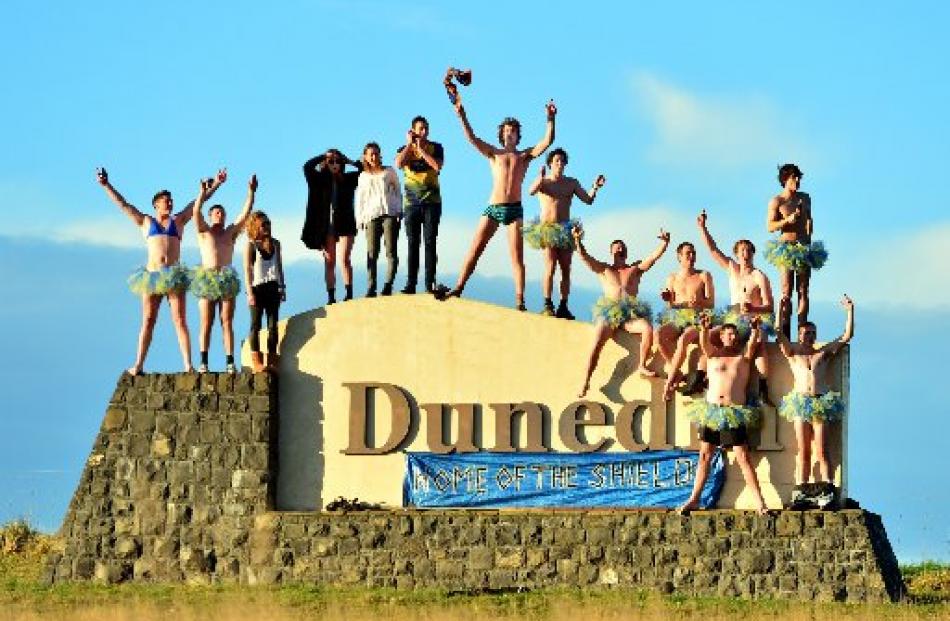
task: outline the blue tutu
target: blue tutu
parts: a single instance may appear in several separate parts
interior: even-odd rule
[[[775,338],[775,318],[773,313],[762,313],[746,314],[740,313],[736,307],[730,307],[716,313],[714,323],[720,325],[727,324],[732,324],[736,326],[740,340],[746,341],[751,334],[751,325],[750,321],[753,316],[757,316],[760,320],[760,327],[764,332],[767,337]]]
[[[208,268],[199,266],[193,269],[190,290],[196,297],[212,300],[233,299],[240,292],[240,281],[235,270],[230,266],[219,268]]]
[[[778,412],[785,418],[791,421],[798,420],[809,422],[836,422],[841,420],[845,411],[845,404],[840,393],[835,391],[830,391],[818,396],[807,395],[793,391],[783,397]]]
[[[745,405],[722,405],[710,403],[702,399],[695,399],[686,407],[686,415],[688,419],[703,427],[718,431],[729,429],[735,429],[743,426],[751,428],[758,426],[760,419],[760,412],[758,408]]]
[[[541,222],[539,218],[534,218],[523,227],[523,235],[525,242],[534,249],[551,248],[567,250],[571,250],[575,248],[572,232],[573,228],[582,226],[580,220],[574,219],[561,222]]]
[[[822,241],[813,241],[808,245],[795,241],[783,241],[779,239],[773,239],[766,242],[765,257],[768,262],[780,269],[787,269],[797,272],[802,272],[809,267],[814,270],[820,270],[827,261],[829,254]]]
[[[645,319],[652,323],[652,310],[649,304],[634,297],[625,295],[618,299],[613,299],[606,296],[599,298],[592,309],[593,321],[604,323],[614,328],[618,328],[630,319]]]
[[[131,274],[127,280],[130,291],[137,295],[165,295],[172,293],[184,292],[188,290],[190,282],[190,271],[184,265],[177,264],[163,267],[156,271],[149,271],[145,267],[141,267]]]

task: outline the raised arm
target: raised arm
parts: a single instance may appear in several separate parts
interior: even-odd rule
[[[318,167],[323,164],[327,157],[327,153],[323,152],[308,160],[304,163],[302,168],[304,175],[308,182],[309,182],[316,177],[318,171]]]
[[[590,194],[575,180],[574,194],[583,202],[588,205],[593,204],[599,189],[603,187],[606,181],[605,175],[600,174],[592,184]]]
[[[534,195],[543,188],[546,172],[546,168],[543,164],[540,168],[538,177],[533,181],[529,189],[529,194],[533,196]]]
[[[842,308],[845,308],[847,314],[845,331],[839,338],[824,345],[820,350],[829,352],[831,354],[835,354],[849,342],[853,336],[854,328],[854,305],[852,300],[845,294],[841,301]]]
[[[722,268],[728,270],[732,267],[733,261],[722,252],[718,247],[715,241],[709,232],[707,226],[707,215],[704,209],[697,218],[697,224],[700,230],[701,235],[706,245],[717,264]]]
[[[751,361],[755,359],[757,353],[757,349],[761,340],[761,331],[760,329],[761,321],[759,317],[753,316],[750,321],[750,337],[746,345],[744,352],[744,356],[747,360]]]
[[[205,186],[203,200],[207,201],[227,179],[227,169],[223,168],[218,170],[214,178],[209,178],[202,183]],[[197,213],[194,208],[196,201],[190,201],[183,210],[174,216],[177,225],[181,228]]]
[[[127,202],[125,198],[113,187],[109,181],[106,169],[102,168],[97,168],[96,172],[98,182],[104,189],[107,195],[115,204],[119,206],[120,210],[130,218],[136,226],[141,227],[146,216],[134,206]]]
[[[236,240],[244,230],[244,226],[249,215],[254,205],[258,182],[255,174],[252,174],[248,183],[248,191],[242,211],[230,227],[232,239]]]
[[[202,233],[207,232],[210,228],[203,217],[202,208],[206,198],[207,192],[210,186],[210,180],[201,179],[199,183],[199,189],[198,194],[195,200],[191,202],[193,214],[195,220],[198,233]]]
[[[784,331],[780,329],[783,320],[782,311],[782,306],[780,303],[779,307],[779,311],[776,317],[775,326],[776,341],[782,354],[789,360],[794,354],[793,347],[787,336],[785,335]]]
[[[641,272],[645,272],[652,268],[654,265],[665,252],[669,245],[671,237],[670,234],[661,228],[658,237],[660,239],[660,243],[656,250],[650,255],[639,263],[638,267]]]
[[[546,151],[554,141],[555,135],[555,119],[557,112],[556,106],[552,100],[549,100],[545,107],[547,118],[546,129],[543,138],[533,147],[528,151],[528,155],[532,158],[538,157]]]
[[[572,228],[572,235],[574,239],[578,254],[587,267],[596,274],[601,274],[607,268],[606,264],[595,259],[589,255],[584,246],[582,241],[583,235],[583,230],[579,227]]]
[[[494,147],[475,135],[469,121],[465,110],[462,104],[461,96],[458,96],[455,103],[456,112],[462,125],[463,132],[467,140],[484,156],[490,158],[494,157],[496,151]]]
[[[700,318],[699,344],[702,352],[707,358],[712,358],[718,354],[718,350],[712,345],[710,337],[712,319],[709,314],[703,313]]]

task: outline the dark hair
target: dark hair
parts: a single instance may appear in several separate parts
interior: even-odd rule
[[[798,326],[799,331],[803,328],[811,328],[817,331],[817,327],[815,323],[811,321],[805,321],[801,323]]]
[[[791,176],[797,176],[799,179],[803,177],[803,173],[798,166],[792,163],[786,163],[779,168],[778,174],[778,178],[780,185],[784,186],[787,180]]]
[[[736,241],[733,247],[733,254],[737,256],[739,248],[743,245],[747,245],[750,249],[752,254],[754,254],[756,250],[755,245],[749,240],[745,239],[741,239]]]
[[[210,212],[216,209],[220,209],[223,213],[225,210],[222,204],[214,204],[216,205],[212,205],[209,209],[209,214],[211,213]]]
[[[611,247],[616,244],[620,244],[623,249],[624,254],[626,254],[628,250],[626,245],[624,241],[620,239],[616,239],[611,242],[609,247]]]
[[[153,208],[157,202],[160,198],[164,196],[171,200],[172,197],[170,192],[166,189],[162,189],[153,196],[152,202]]]
[[[679,244],[676,248],[677,256],[681,253],[684,248],[689,247],[695,251],[695,246],[691,242],[685,241]]]
[[[520,142],[521,132],[521,125],[519,121],[513,117],[507,117],[498,125],[498,137],[499,143],[503,144],[503,128],[506,126],[512,126],[517,130],[519,139],[518,142]]]
[[[726,329],[731,329],[736,332],[738,333],[738,329],[736,325],[732,323],[723,323],[720,328],[721,330]]]
[[[429,123],[425,116],[417,115],[412,119],[410,127],[414,127],[417,123],[422,122],[427,128],[429,125]]]
[[[558,147],[548,153],[546,157],[546,165],[551,166],[553,159],[556,155],[560,155],[562,157],[565,167],[568,163],[568,155],[563,148]]]

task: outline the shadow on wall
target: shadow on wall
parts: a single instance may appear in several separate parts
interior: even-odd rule
[[[279,386],[279,401],[285,403],[284,394],[306,395],[305,402],[314,405],[304,410],[280,407],[279,436],[280,452],[278,462],[277,485],[277,510],[308,511],[321,510],[323,503],[321,483],[325,466],[323,431],[324,414],[323,409],[324,386],[321,377],[301,371],[299,356],[302,349],[316,334],[319,322],[327,317],[324,307],[289,317],[280,344],[282,377]],[[281,463],[294,465],[283,469]],[[310,494],[303,494],[302,490],[310,490]]]

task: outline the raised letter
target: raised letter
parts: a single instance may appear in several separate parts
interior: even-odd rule
[[[343,387],[350,389],[349,427],[349,439],[348,448],[340,452],[349,455],[378,455],[393,452],[406,438],[410,429],[411,413],[407,399],[398,386],[386,383],[344,383]],[[368,430],[368,421],[371,414],[368,410],[368,395],[373,388],[386,394],[391,404],[391,426],[388,440],[379,448],[369,447]]]
[[[489,404],[495,413],[495,445],[492,451],[505,453],[518,451],[512,444],[512,428],[515,413],[523,413],[527,423],[527,436],[524,450],[530,452],[548,452],[549,450],[543,443],[543,432],[544,418],[542,410],[536,403],[524,402],[517,404],[501,403]]]
[[[562,442],[567,449],[579,453],[588,453],[600,451],[610,442],[610,438],[602,438],[594,444],[583,442],[579,437],[579,429],[585,426],[606,425],[607,415],[603,405],[597,402],[582,400],[570,404],[562,413],[558,423],[559,433]]]
[[[453,409],[457,412],[459,417],[457,439],[456,443],[448,443],[444,429],[446,416],[444,404],[422,404],[418,407],[425,412],[426,420],[427,446],[432,453],[440,454],[477,452],[479,448],[475,445],[474,426],[474,404],[449,404],[448,418],[451,418],[451,410]]]
[[[639,452],[647,450],[649,444],[642,442],[643,419],[646,413],[652,410],[650,402],[644,401],[631,401],[626,403],[617,414],[615,424],[617,441],[627,450],[631,452]],[[634,433],[634,425],[638,425],[639,433]]]

